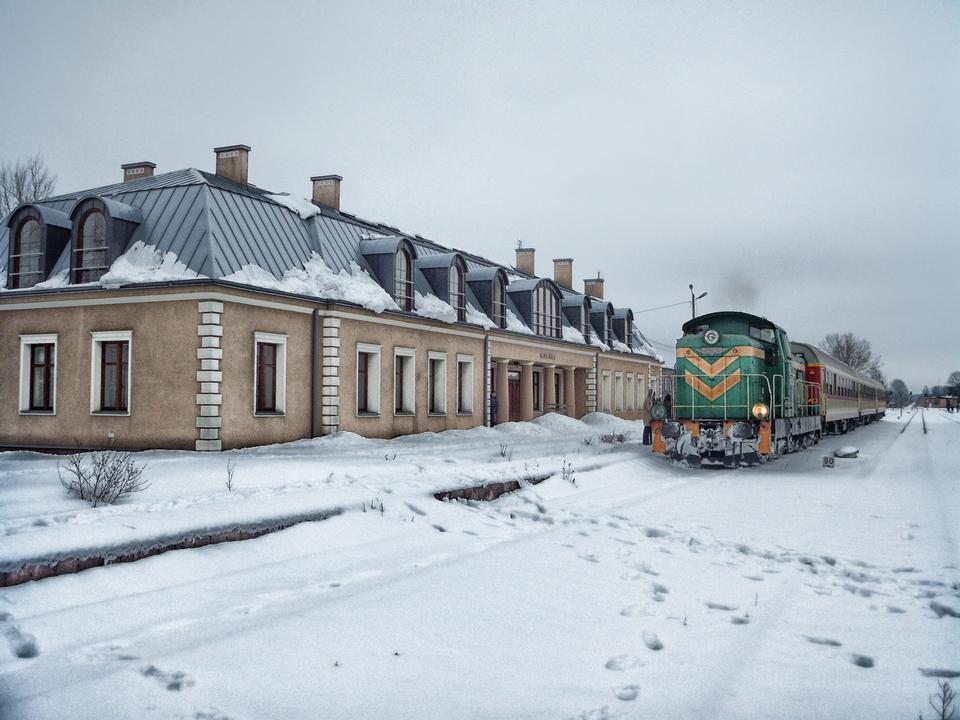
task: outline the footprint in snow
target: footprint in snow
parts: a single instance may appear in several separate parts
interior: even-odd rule
[[[759,575],[744,575],[743,578],[756,582],[761,582],[765,581],[765,578]]]
[[[746,616],[732,616],[731,619],[731,623],[735,625],[745,625],[750,623],[750,618]]]
[[[668,588],[662,584],[658,582],[651,582],[651,590],[656,594],[669,594]]]
[[[615,695],[620,701],[633,701],[638,697],[640,686],[633,684],[625,685],[612,689]]]
[[[405,502],[406,506],[412,511],[417,514],[421,516],[425,516],[428,514],[419,507],[409,502]]]
[[[643,631],[643,640],[648,649],[655,651],[661,650],[664,646],[658,637],[657,634],[650,631]]]
[[[188,675],[181,671],[165,672],[153,665],[140,669],[141,674],[145,677],[153,679],[169,691],[179,691],[186,687],[190,687],[194,685],[194,680]]]
[[[587,553],[589,554],[579,555],[580,558],[589,562],[596,563],[600,562],[596,555],[591,553]]]
[[[960,677],[960,670],[954,670],[939,668],[918,668],[919,672],[926,677],[931,677],[949,679],[954,679]]]
[[[39,648],[33,635],[21,631],[18,627],[12,625],[6,629],[6,634],[10,647],[11,651],[17,658],[26,659],[37,657],[39,654]]]
[[[809,642],[814,644],[833,647],[842,647],[842,642],[833,639],[822,637],[804,635],[803,637]]]
[[[894,614],[901,614],[906,612],[904,609],[896,606],[888,605],[886,608],[886,612]]]
[[[875,662],[873,658],[869,656],[855,653],[850,653],[848,658],[852,664],[862,668],[874,668]]]
[[[232,718],[216,709],[216,708],[209,707],[199,709],[193,716],[194,720],[232,720]]]
[[[644,528],[644,533],[647,537],[651,538],[655,538],[664,537],[667,535],[666,531],[656,528],[652,527]]]
[[[642,667],[643,663],[636,656],[628,654],[622,654],[612,658],[605,664],[605,668],[612,671],[621,672],[637,667]]]
[[[705,601],[704,604],[710,609],[726,611],[735,611],[739,608],[736,606],[728,605],[709,601]]]

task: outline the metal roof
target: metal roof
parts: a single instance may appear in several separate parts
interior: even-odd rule
[[[570,298],[581,303],[584,296],[561,288],[550,278],[540,278],[471,253],[448,247],[418,235],[410,235],[385,224],[366,221],[331,207],[318,207],[318,214],[303,220],[298,213],[271,199],[268,191],[193,168],[189,168],[52,197],[31,204],[43,213],[69,215],[80,201],[95,196],[107,205],[110,215],[139,223],[129,243],[142,242],[161,253],[173,252],[190,270],[210,278],[222,279],[253,263],[279,278],[290,268],[302,268],[314,252],[334,271],[349,270],[352,264],[368,269],[363,253],[375,248],[396,247],[402,240],[412,243],[419,264],[415,279],[416,288],[430,291],[418,268],[447,265],[456,253],[467,263],[467,280],[487,279],[500,272],[520,278],[507,285],[506,307],[519,315],[509,293],[531,290],[542,281],[556,286],[567,304]],[[0,270],[7,268],[10,229],[0,222]],[[69,268],[69,245],[54,265],[52,275]],[[602,301],[590,300],[595,306]]]

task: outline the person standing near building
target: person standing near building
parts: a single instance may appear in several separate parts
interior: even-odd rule
[[[651,388],[648,392],[641,409],[641,418],[644,424],[642,440],[642,444],[646,446],[652,444],[652,429],[651,425],[652,419],[652,410],[654,403],[654,393]]]

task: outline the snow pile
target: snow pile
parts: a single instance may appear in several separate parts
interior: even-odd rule
[[[138,241],[113,263],[109,270],[99,280],[100,285],[107,288],[129,284],[189,279],[195,279],[202,276],[190,269],[172,252],[162,253],[153,246],[145,245],[142,241]]]
[[[659,353],[656,350],[643,334],[634,326],[633,331],[633,335],[635,342],[636,351],[651,356],[660,362],[664,362],[663,356]]]
[[[438,320],[449,323],[454,323],[457,319],[457,314],[453,307],[436,296],[432,294],[423,295],[419,292],[415,292],[415,313],[423,317]]]
[[[351,261],[349,274],[345,269],[338,272],[332,271],[318,254],[312,253],[311,257],[304,265],[304,269],[294,268],[288,269],[279,281],[271,273],[255,264],[245,265],[238,271],[222,278],[227,281],[331,300],[339,300],[357,304],[379,314],[387,309],[399,309],[389,294],[355,263]]]
[[[620,352],[627,353],[632,353],[632,350],[624,343],[616,339],[614,339],[612,343],[612,349]]]
[[[590,341],[590,345],[600,348],[605,351],[611,349],[606,344],[599,340],[599,339],[595,334],[591,334]]]
[[[469,303],[466,306],[466,312],[465,316],[466,322],[478,325],[488,330],[496,327],[496,324],[484,313]]]
[[[33,286],[33,289],[51,289],[63,287],[69,285],[69,269],[63,269],[52,276],[48,279]]]
[[[275,195],[267,195],[267,198],[281,205],[298,214],[301,218],[305,220],[313,216],[320,214],[319,208],[307,199],[301,198],[284,193]]]
[[[562,339],[568,342],[573,342],[581,344],[586,344],[586,341],[582,333],[574,327],[567,325],[562,325]]]
[[[535,333],[522,322],[510,309],[506,309],[506,325],[505,329],[511,331],[529,335],[534,335]]]

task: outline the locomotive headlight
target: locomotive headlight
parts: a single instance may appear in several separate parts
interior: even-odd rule
[[[769,409],[767,405],[761,402],[755,404],[752,408],[752,413],[753,417],[759,420],[766,418],[769,412]]]
[[[719,333],[714,329],[708,329],[703,336],[704,342],[710,345],[715,345],[719,341],[720,337]]]
[[[666,416],[666,406],[660,403],[653,404],[651,411],[651,418],[654,420],[663,420]]]

